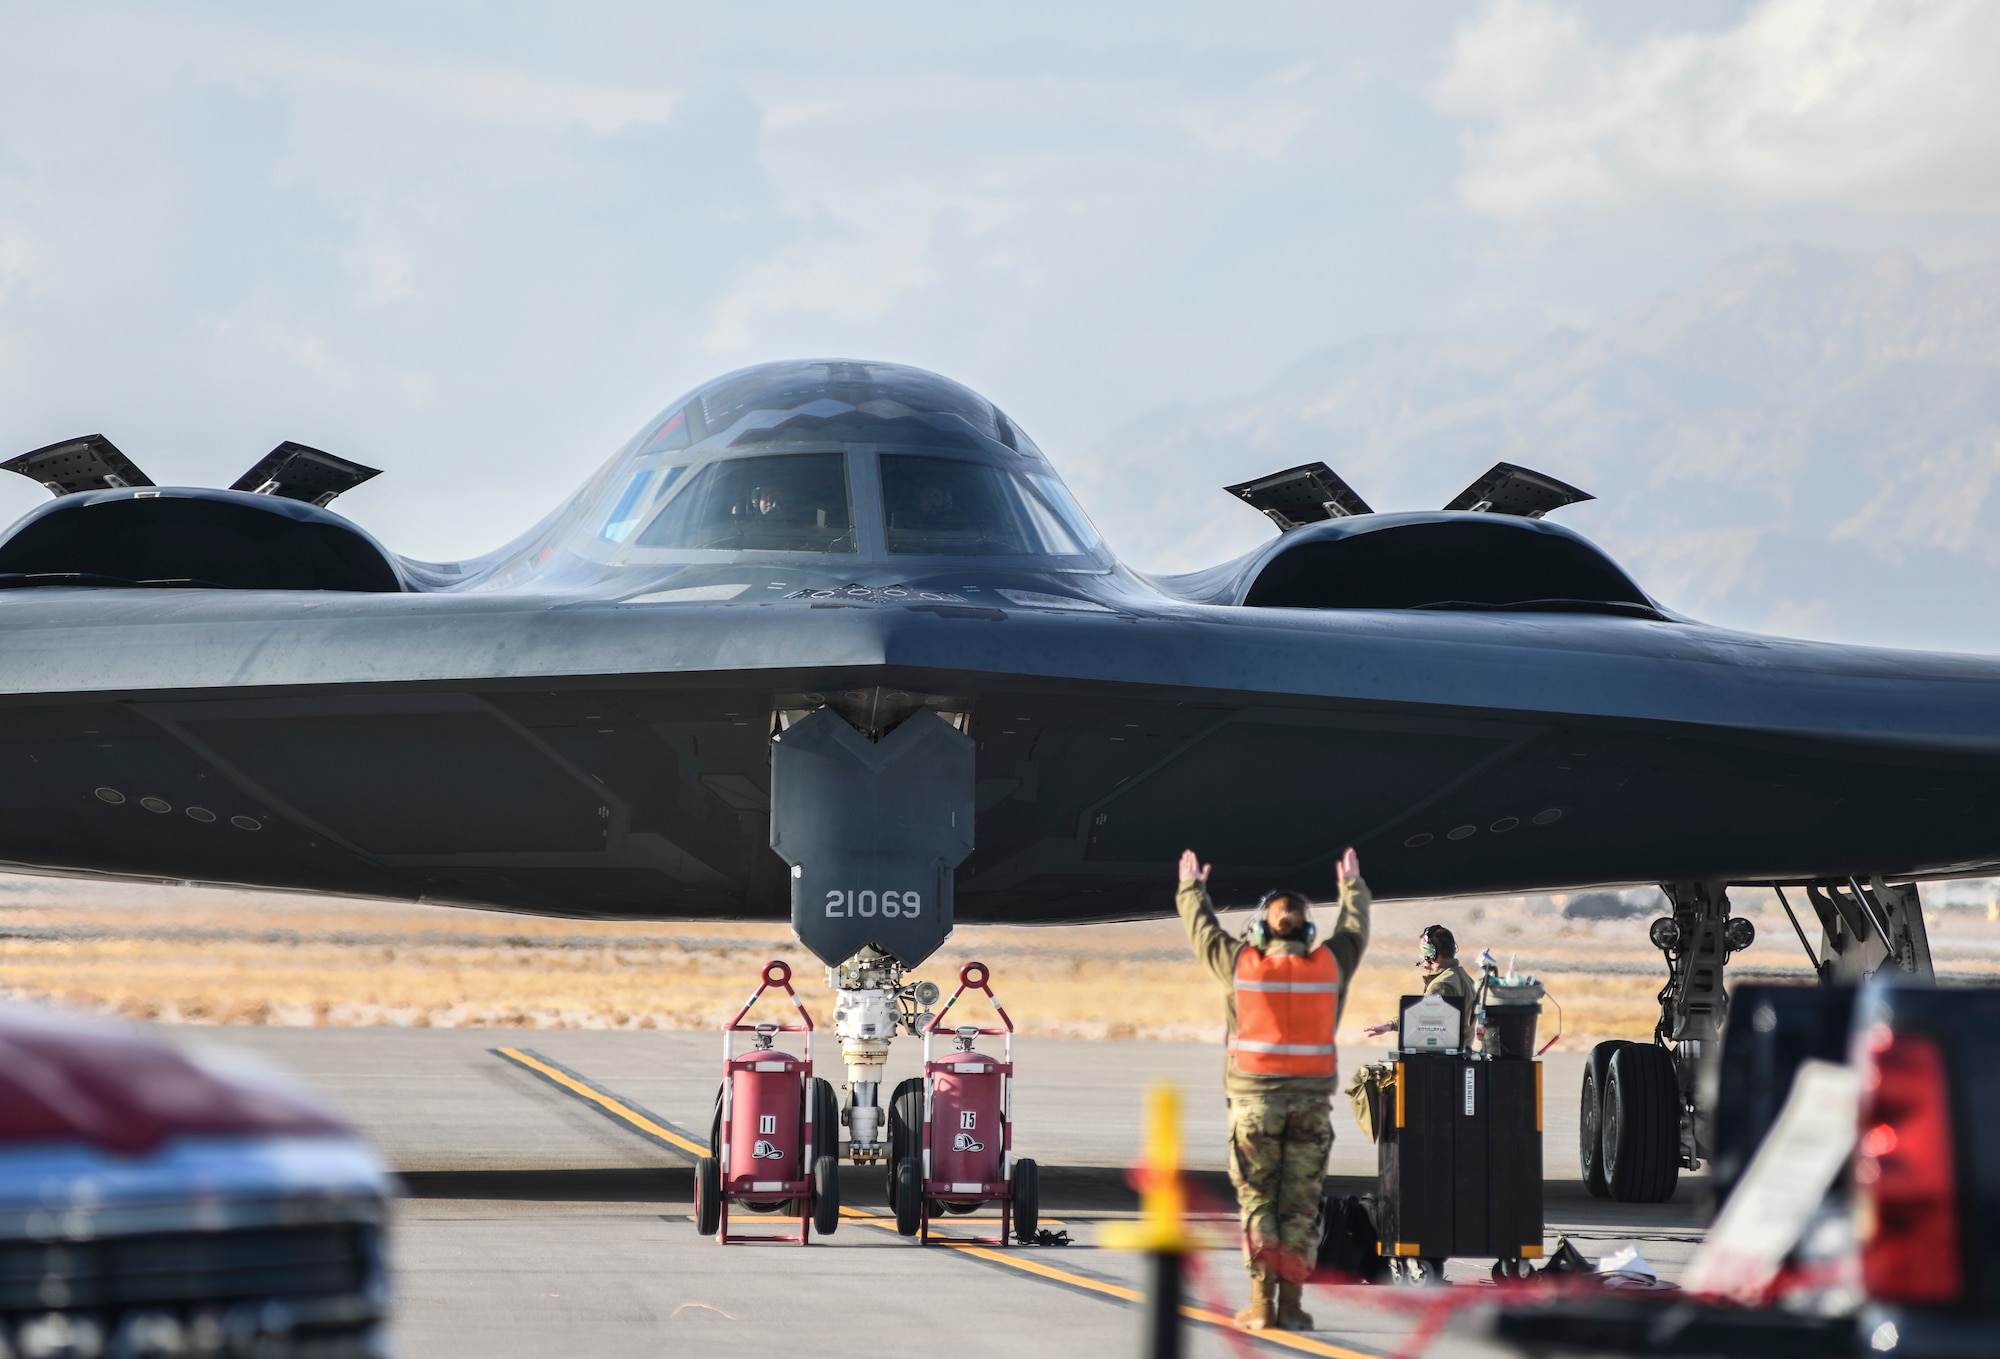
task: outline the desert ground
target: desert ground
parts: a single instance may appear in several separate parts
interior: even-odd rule
[[[823,972],[780,924],[601,923],[543,919],[465,909],[205,888],[0,875],[0,993],[93,1012],[173,1023],[236,1025],[697,1029],[717,1026],[744,999],[767,957],[792,961],[804,1000],[823,1023],[831,1005]],[[1571,1051],[1604,1038],[1649,1036],[1665,966],[1645,940],[1646,923],[1662,909],[1657,891],[1637,889],[1622,893],[1377,904],[1371,946],[1354,982],[1341,1036],[1394,1013],[1396,996],[1413,989],[1415,937],[1427,923],[1452,927],[1468,965],[1484,950],[1544,979],[1551,996],[1541,1033]],[[1024,1033],[1065,1037],[1212,1040],[1222,1036],[1216,986],[1190,960],[1177,920],[1054,928],[963,926],[918,974],[948,984],[959,962],[977,957],[993,966],[997,991]],[[2000,882],[1927,885],[1927,916],[1940,971],[1953,976],[2000,975]],[[1808,978],[1802,948],[1769,892],[1749,889],[1732,898],[1758,926],[1757,943],[1732,961],[1732,978]]]

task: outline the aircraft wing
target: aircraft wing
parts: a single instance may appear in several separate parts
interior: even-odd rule
[[[970,849],[952,871],[961,919],[1119,919],[1169,908],[1172,858],[1192,843],[1218,863],[1217,897],[1245,902],[1276,880],[1330,896],[1333,858],[1354,844],[1380,897],[1530,890],[1630,881],[1801,881],[1858,872],[1935,876],[2000,871],[2000,661],[1820,645],[1733,633],[1670,614],[1582,536],[1523,511],[1377,513],[1359,509],[1294,526],[1248,556],[1192,578],[1150,580],[1117,563],[1025,433],[962,387],[886,365],[796,364],[734,374],[677,403],[524,540],[472,563],[409,563],[318,502],[373,470],[299,445],[281,445],[249,491],[97,484],[54,498],[0,541],[0,713],[0,862],[31,869],[388,896],[599,918],[785,917],[793,894],[771,821],[774,749],[789,726],[828,709],[876,747],[925,710],[972,744]],[[1510,484],[1574,487],[1513,467]],[[1346,484],[1313,471],[1314,496]]]

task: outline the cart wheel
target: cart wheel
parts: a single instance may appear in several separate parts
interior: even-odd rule
[[[1039,1172],[1037,1163],[1031,1158],[1020,1158],[1015,1163],[1011,1181],[1011,1212],[1016,1240],[1022,1244],[1031,1244],[1036,1240],[1039,1229]]]
[[[985,1205],[983,1201],[935,1201],[945,1214],[954,1215],[967,1215],[973,1213]]]
[[[895,1088],[888,1109],[888,1130],[887,1193],[892,1209],[897,1203],[897,1169],[905,1157],[920,1156],[921,1149],[919,1144],[923,1102],[923,1077],[910,1077],[900,1082]]]
[[[923,1198],[920,1163],[916,1158],[906,1156],[896,1163],[893,1181],[897,1187],[894,1196],[896,1231],[906,1237],[915,1237],[922,1225]]]
[[[822,1155],[814,1161],[812,1174],[813,1188],[813,1230],[821,1235],[829,1237],[835,1233],[840,1220],[840,1202],[837,1159],[829,1155]]]
[[[1416,1287],[1445,1285],[1446,1281],[1444,1275],[1445,1260],[1441,1258],[1425,1257],[1402,1257],[1392,1261],[1393,1282],[1400,1285]]]
[[[721,1211],[721,1191],[718,1161],[712,1156],[705,1156],[698,1159],[695,1180],[695,1216],[698,1235],[713,1236],[719,1231]]]
[[[815,1164],[820,1157],[831,1157],[837,1160],[839,1155],[839,1115],[837,1099],[830,1082],[822,1078],[813,1078],[808,1088],[814,1101],[813,1112],[814,1139],[809,1154]]]
[[[1579,1124],[1579,1153],[1582,1176],[1587,1191],[1594,1197],[1608,1197],[1611,1193],[1604,1170],[1604,1148],[1602,1136],[1604,1094],[1608,1083],[1610,1063],[1616,1052],[1629,1044],[1624,1041],[1615,1040],[1597,1044],[1590,1053],[1582,1078]]]
[[[1522,1280],[1528,1277],[1531,1271],[1526,1261],[1521,1259],[1499,1259],[1492,1268],[1492,1278],[1496,1283],[1505,1284]]]

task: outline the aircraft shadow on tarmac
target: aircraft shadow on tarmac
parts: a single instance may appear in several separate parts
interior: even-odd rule
[[[666,1166],[657,1168],[485,1169],[406,1171],[399,1176],[404,1196],[413,1199],[692,1205],[693,1173],[691,1166]],[[1635,1229],[1677,1232],[1697,1231],[1701,1224],[1699,1197],[1693,1184],[1669,1203],[1654,1205],[1613,1204],[1589,1196],[1580,1181],[1550,1180],[1544,1186],[1549,1221],[1560,1225],[1618,1227],[1628,1237]],[[1123,1166],[1042,1166],[1042,1202],[1050,1215],[1135,1212],[1139,1202]],[[849,1206],[869,1211],[889,1212],[880,1177],[850,1171],[842,1187]],[[1225,1173],[1210,1171],[1190,1171],[1197,1193],[1225,1211],[1235,1211],[1235,1199]],[[1359,1196],[1374,1190],[1376,1181],[1368,1177],[1335,1175],[1326,1180],[1331,1193]]]

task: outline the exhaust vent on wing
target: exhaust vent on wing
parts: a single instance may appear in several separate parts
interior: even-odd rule
[[[1546,475],[1501,461],[1495,465],[1443,508],[1448,511],[1482,512],[1537,519],[1552,510],[1574,503],[1594,499],[1592,495]]]
[[[284,441],[229,486],[231,490],[273,495],[326,507],[337,496],[378,475],[380,471],[292,441]]]
[[[1371,507],[1323,462],[1315,462],[1224,488],[1269,517],[1283,533],[1305,524],[1372,513]]]
[[[52,444],[0,463],[0,468],[41,483],[57,497],[83,491],[133,487],[152,487],[155,483],[102,434],[95,434]]]

